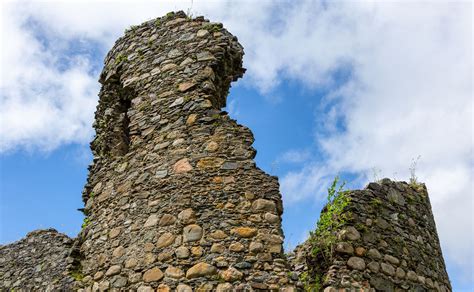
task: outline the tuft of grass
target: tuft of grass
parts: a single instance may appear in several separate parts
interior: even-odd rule
[[[421,155],[419,155],[415,158],[417,159],[413,158],[411,164],[409,168],[410,174],[409,184],[416,187],[419,185],[418,178],[416,174],[417,164],[421,157]]]
[[[73,278],[77,281],[82,281],[84,277],[84,276],[81,272],[77,271],[72,271],[70,274],[72,278]]]
[[[116,65],[122,62],[126,62],[128,61],[128,57],[127,56],[123,54],[120,54],[116,57],[115,62]]]
[[[203,29],[210,31],[208,32],[219,32],[221,29],[222,28],[220,24],[213,24],[209,23],[205,25],[204,24]]]
[[[382,205],[382,201],[378,198],[373,198],[370,203],[374,208],[378,208]]]
[[[372,170],[373,181],[379,183],[381,181],[382,177],[382,173],[381,169],[377,168],[378,167],[374,167],[370,170]]]
[[[91,222],[90,218],[86,217],[85,217],[83,221],[83,223],[81,227],[83,229],[88,226]]]
[[[127,29],[125,29],[124,33],[126,34],[130,32],[134,32],[138,27],[137,25],[132,25]]]
[[[192,20],[193,16],[192,10],[193,4],[193,0],[191,0],[191,6],[187,9],[186,14],[188,20]]]

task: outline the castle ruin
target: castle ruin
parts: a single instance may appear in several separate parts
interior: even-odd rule
[[[346,203],[336,216],[345,220],[329,229],[325,247],[316,235],[287,256],[282,247],[284,237],[281,225],[283,207],[277,178],[265,173],[254,164],[253,134],[222,111],[231,82],[241,78],[245,70],[242,66],[243,48],[233,36],[218,23],[212,23],[201,17],[190,19],[181,11],[130,28],[116,43],[105,59],[105,65],[100,77],[101,87],[94,125],[97,134],[91,144],[94,157],[83,193],[85,219],[82,230],[74,240],[51,229],[29,233],[25,239],[0,247],[0,291],[9,291],[304,291],[451,291],[450,284],[442,255],[426,188],[388,180],[369,184],[365,190],[345,192]]]

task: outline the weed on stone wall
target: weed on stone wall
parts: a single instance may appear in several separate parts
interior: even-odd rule
[[[83,221],[83,223],[81,227],[83,229],[88,226],[91,222],[89,218],[87,217],[85,217]]]
[[[322,212],[315,231],[310,232],[310,236],[309,241],[311,245],[311,258],[307,259],[312,265],[307,265],[313,269],[301,275],[300,279],[305,285],[305,291],[320,291],[322,287],[324,272],[332,259],[333,250],[337,240],[337,231],[341,229],[347,222],[350,217],[350,213],[344,211],[350,202],[349,191],[344,190],[345,182],[339,183],[339,178],[337,175],[328,189],[327,199],[327,203]]]

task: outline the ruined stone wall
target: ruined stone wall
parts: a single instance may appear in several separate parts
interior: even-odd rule
[[[340,291],[335,288],[362,288],[380,291],[452,291],[443,258],[427,191],[424,184],[411,185],[404,182],[395,182],[385,179],[378,183],[370,183],[365,190],[350,191],[347,195],[350,201],[343,214],[347,215],[347,222],[339,230],[335,230],[336,240],[330,247],[330,256],[323,255],[321,248],[315,250],[314,242],[320,239],[309,240],[297,248],[291,258],[294,269],[301,279],[306,278],[306,283],[300,282],[300,288],[319,286],[325,288],[327,292]],[[314,279],[319,279],[320,283],[315,283]]]
[[[94,124],[96,135],[91,145],[94,158],[83,194],[85,219],[82,230],[74,240],[53,230],[34,231],[22,240],[0,248],[0,290],[45,291],[292,291],[295,285],[301,290],[315,291],[315,287],[329,291],[340,289],[374,291],[447,291],[451,290],[440,248],[426,187],[387,180],[369,184],[365,190],[347,192],[350,202],[344,209],[346,221],[335,229],[328,230],[336,239],[328,245],[329,256],[314,248],[314,238],[298,247],[288,260],[282,251],[283,235],[281,227],[282,202],[277,178],[268,175],[256,167],[254,160],[253,136],[249,129],[238,124],[222,111],[231,82],[243,76],[242,60],[243,50],[236,38],[219,25],[200,18],[190,19],[181,11],[132,27],[116,43],[107,56],[100,80],[102,86]]]
[[[97,135],[91,145],[94,159],[83,195],[87,225],[80,233],[81,270],[84,275],[83,285],[90,288],[124,288],[148,291],[152,289],[188,291],[198,288],[204,291],[252,288],[266,290],[286,287],[288,274],[282,250],[283,236],[281,226],[282,203],[277,178],[269,176],[255,166],[252,134],[249,129],[238,124],[222,111],[231,82],[242,76],[242,48],[235,38],[218,24],[209,23],[202,18],[188,19],[184,13],[172,14],[132,28],[118,40],[106,58],[100,81],[102,85],[95,125]]]
[[[72,289],[75,279],[68,275],[67,267],[68,263],[68,258],[73,241],[65,235],[60,233],[53,229],[31,231],[25,238],[8,245],[0,246],[0,291],[56,291],[60,289]]]

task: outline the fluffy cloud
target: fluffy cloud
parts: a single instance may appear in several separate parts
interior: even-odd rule
[[[325,55],[326,61],[337,67],[344,60],[341,66],[349,66],[351,75],[341,87],[332,89],[326,98],[328,106],[320,114],[316,145],[327,158],[324,162],[314,162],[304,166],[300,171],[288,173],[282,180],[282,189],[287,203],[306,199],[321,191],[321,185],[327,184],[327,176],[343,171],[358,174],[370,174],[359,179],[360,185],[371,178],[371,169],[379,169],[384,176],[406,179],[410,176],[409,169],[412,158],[421,156],[416,171],[419,180],[427,183],[444,251],[450,260],[461,266],[467,277],[471,277],[473,254],[472,175],[473,171],[472,84],[471,10],[467,3],[452,3],[408,4],[403,5],[389,4],[352,7],[350,12],[342,7],[332,7],[328,13],[331,19],[345,19],[328,28],[325,34],[330,39],[318,38],[312,39],[313,47],[317,47],[321,43],[339,43],[341,50]],[[281,70],[291,73],[290,67],[281,66]],[[332,66],[327,66],[325,73],[331,74]]]
[[[1,88],[0,101],[0,152],[8,151],[17,147],[34,148],[49,150],[68,142],[83,142],[89,140],[92,132],[90,126],[93,115],[98,88],[95,78],[90,72],[91,68],[88,59],[84,56],[63,56],[61,47],[65,44],[63,40],[58,40],[57,45],[49,48],[45,39],[40,39],[34,32],[38,27],[25,16],[13,12],[11,7],[6,6],[2,14]]]
[[[267,92],[286,79],[298,80],[310,88],[325,88],[329,93],[319,116],[315,147],[326,157],[326,161],[313,161],[282,178],[282,189],[286,203],[298,202],[322,191],[334,173],[345,171],[361,175],[373,168],[381,169],[386,176],[407,177],[410,159],[422,155],[416,174],[428,185],[444,250],[450,260],[466,271],[472,270],[473,253],[472,182],[473,165],[472,148],[472,36],[470,3],[401,3],[303,1],[274,3],[269,1],[209,2],[176,1],[156,3],[132,1],[128,2],[78,2],[66,3],[2,2],[2,26],[0,116],[0,151],[4,152],[22,147],[49,150],[66,143],[87,143],[91,137],[92,114],[96,103],[98,69],[90,52],[74,50],[79,41],[87,47],[98,46],[97,52],[104,54],[126,27],[175,10],[192,8],[194,15],[203,14],[213,20],[222,21],[231,32],[239,37],[246,50],[245,65],[248,69],[242,84]],[[307,154],[294,152],[286,156],[289,162]],[[360,178],[360,184],[368,179]]]

